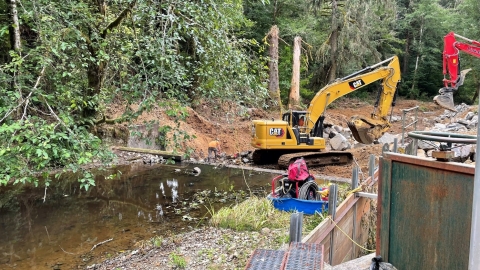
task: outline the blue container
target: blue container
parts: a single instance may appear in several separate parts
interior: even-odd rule
[[[305,200],[293,198],[282,198],[274,197],[269,194],[266,198],[272,201],[274,207],[279,210],[290,212],[302,212],[305,214],[313,215],[315,212],[322,213],[328,210],[328,201]]]

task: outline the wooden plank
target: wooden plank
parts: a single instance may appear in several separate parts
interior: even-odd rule
[[[301,242],[308,243],[317,243],[321,241],[328,236],[331,231],[335,228],[335,224],[332,222],[325,223],[323,222],[309,233]],[[336,223],[342,219],[359,199],[352,194],[346,198],[337,208],[337,212],[335,220]]]
[[[329,219],[325,219],[313,230],[306,236],[302,239],[302,242],[307,243],[319,243],[323,241],[324,239],[319,237],[322,235],[326,232],[330,232],[333,222]]]
[[[162,156],[166,159],[172,158],[176,161],[181,161],[182,159],[182,155],[184,155],[180,153],[174,154],[173,152],[157,150],[148,149],[140,148],[122,147],[118,146],[111,149],[117,150],[133,152],[144,153],[158,155]]]
[[[321,223],[305,237],[303,238],[302,242],[307,243],[320,243],[324,245],[325,249],[325,255],[328,255],[330,251],[330,233],[335,233],[334,240],[335,242],[342,243],[341,250],[338,250],[339,244],[335,246],[334,258],[341,258],[338,259],[340,263],[349,258],[353,258],[353,243],[342,233],[338,230],[335,230],[336,225],[330,219],[326,219]],[[335,221],[343,231],[342,226],[347,228],[347,233],[351,238],[353,235],[353,211],[357,211],[358,220],[361,222],[361,219],[365,214],[370,212],[370,199],[357,197],[355,194],[351,194],[337,207],[337,211]],[[368,228],[362,228],[361,223],[357,222],[356,227],[358,237],[354,239],[358,244],[359,238],[362,243],[365,243],[368,238]],[[374,174],[374,179],[368,178],[361,184],[364,185],[371,186],[375,185],[379,174],[377,169]],[[354,210],[354,206],[358,203],[359,200],[362,201],[361,206]],[[340,236],[339,231],[342,235],[340,239],[336,236]],[[341,221],[347,217],[348,221]],[[361,249],[356,252],[360,255]],[[335,263],[337,259],[333,259]]]
[[[365,246],[368,240],[369,236],[369,226],[365,226],[366,222],[370,222],[369,217],[371,214],[371,204],[374,202],[368,198],[360,198],[356,205],[356,220],[354,221],[356,225],[355,228],[355,236],[354,240],[361,246]],[[363,249],[362,249],[353,243],[351,244],[354,246],[353,251],[353,258],[357,258],[363,254]],[[376,224],[367,223],[375,230]]]
[[[349,237],[351,238],[353,231],[353,214],[354,212],[352,207],[346,214],[337,224],[339,226],[334,229],[334,246],[335,250],[334,251],[334,255],[332,261],[332,266],[340,264],[344,262],[352,259],[352,243]]]
[[[433,159],[407,155],[390,152],[386,152],[388,153],[384,153],[385,158],[395,162],[398,161],[406,164],[410,164],[434,169],[440,169],[444,171],[450,171],[458,173],[462,173],[472,175],[474,175],[475,171],[475,166],[456,162],[438,162]]]
[[[326,238],[319,242],[319,243],[324,246],[324,261],[328,263],[330,263],[329,260],[328,255],[330,252],[331,245],[329,237],[324,237]]]
[[[325,220],[321,223],[305,237],[303,239],[304,242],[309,243],[314,243],[320,241],[336,226],[332,223]],[[355,194],[351,194],[337,207],[336,222],[340,220],[355,204],[360,198],[355,196]]]
[[[225,167],[240,169],[249,170],[259,171],[263,172],[274,173],[282,175],[283,174],[287,174],[287,170],[281,170],[262,168],[254,168],[250,166],[232,165],[226,165]],[[321,174],[315,174],[314,176],[316,180],[316,182],[320,184],[323,181],[335,182],[344,183],[350,183],[351,179],[350,178],[346,178],[331,176],[329,176]]]

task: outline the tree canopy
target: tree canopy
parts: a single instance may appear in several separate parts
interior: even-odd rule
[[[195,107],[203,100],[226,100],[253,107],[266,107],[269,103],[266,37],[273,24],[279,28],[279,72],[281,96],[286,102],[290,86],[293,40],[297,35],[303,39],[301,93],[306,104],[323,85],[394,55],[400,56],[402,67],[402,82],[399,92],[403,97],[430,99],[442,85],[442,56],[443,36],[451,31],[474,40],[480,39],[480,31],[476,26],[480,18],[480,4],[475,0],[366,0],[295,1],[281,0],[227,0],[178,1],[174,0],[64,0],[6,0],[0,4],[0,164],[0,184],[37,182],[41,175],[49,182],[48,173],[57,168],[81,172],[79,179],[85,188],[94,184],[94,176],[82,169],[82,165],[98,160],[107,163],[113,156],[93,130],[99,124],[128,123],[155,106],[160,106],[181,122],[185,106]],[[457,101],[473,103],[480,85],[480,59],[461,53],[462,67],[473,69],[459,92]],[[115,119],[106,118],[106,112],[113,101],[125,105],[125,114]]]

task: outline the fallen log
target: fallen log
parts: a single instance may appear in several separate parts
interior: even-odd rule
[[[112,148],[113,150],[117,150],[133,152],[150,154],[162,156],[165,160],[171,158],[176,161],[182,161],[182,156],[184,156],[180,153],[175,154],[173,153],[174,152],[149,149],[141,148],[121,147],[117,147]]]

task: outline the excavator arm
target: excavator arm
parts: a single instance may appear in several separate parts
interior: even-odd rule
[[[370,144],[375,140],[381,137],[390,127],[390,122],[387,118],[389,111],[393,104],[395,94],[397,85],[400,80],[400,68],[398,56],[394,56],[379,63],[363,69],[343,78],[337,80],[321,89],[312,100],[307,111],[306,120],[307,131],[314,136],[319,136],[318,131],[323,124],[324,115],[327,106],[340,97],[346,95],[378,80],[382,80],[382,88],[373,112],[370,116],[355,116],[350,119],[348,125],[355,139],[359,142],[366,144]]]
[[[480,59],[480,42],[466,38],[450,31],[444,38],[443,63],[443,68],[444,80],[443,78],[444,87],[439,90],[440,95],[434,96],[434,101],[439,105],[444,108],[452,111],[456,111],[454,107],[453,94],[464,82],[465,76],[471,69],[460,71],[459,51],[465,52]],[[469,43],[459,42],[455,38],[460,38]]]

